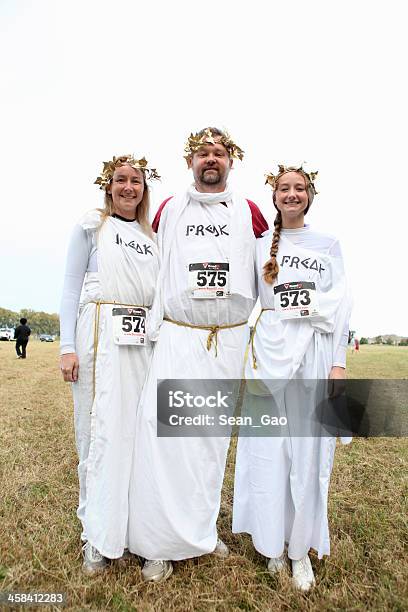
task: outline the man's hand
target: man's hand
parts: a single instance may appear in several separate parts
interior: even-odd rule
[[[60,368],[65,382],[76,382],[78,379],[79,362],[78,357],[76,353],[69,353],[61,356],[60,363]]]
[[[333,366],[330,372],[329,377],[328,389],[329,393],[329,398],[332,399],[341,395],[345,391],[346,387],[346,382],[345,384],[346,376],[346,369],[342,367],[337,366]],[[331,382],[333,381],[344,381],[342,382]]]

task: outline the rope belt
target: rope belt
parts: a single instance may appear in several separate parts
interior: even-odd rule
[[[265,311],[273,311],[276,309],[274,308],[263,308],[257,318],[254,326],[252,330],[250,341],[252,356],[252,361],[253,369],[257,369],[257,361],[255,352],[254,347],[254,338],[258,322],[261,317],[262,313]],[[245,370],[245,366],[248,356],[246,353],[245,357],[244,372]]]
[[[98,346],[99,338],[100,307],[100,306],[105,304],[110,305],[114,305],[135,308],[150,308],[142,305],[132,304],[125,304],[120,302],[102,301],[104,300],[94,301],[87,302],[96,304],[94,323],[94,345],[93,368],[93,398],[95,397],[96,383],[96,362]]]
[[[234,328],[245,325],[247,322],[247,320],[242,322],[233,324],[225,325],[199,325],[176,321],[166,317],[164,317],[164,321],[172,323],[179,326],[195,329],[208,330],[209,334],[207,340],[207,350],[209,351],[211,348],[213,340],[215,340],[215,355],[217,358],[218,338],[218,331],[225,329],[229,329]]]

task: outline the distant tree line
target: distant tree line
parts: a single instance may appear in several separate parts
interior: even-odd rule
[[[401,338],[398,340],[397,338],[388,336],[377,336],[371,340],[371,344],[389,345],[390,346],[394,345],[403,346],[408,346],[408,338]],[[360,345],[369,344],[369,339],[363,336],[360,340]]]
[[[32,331],[32,333],[37,335],[42,334],[59,335],[59,316],[56,314],[51,314],[43,312],[39,312],[29,309],[21,309],[20,312],[16,312],[2,308],[0,308],[0,327],[15,328],[19,323],[20,318],[24,317],[28,320],[28,324]]]

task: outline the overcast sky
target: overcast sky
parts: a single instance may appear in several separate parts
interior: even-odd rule
[[[407,166],[406,21],[403,1],[276,1],[186,0],[143,2],[135,0],[0,0],[0,163],[2,183],[0,307],[16,310],[25,307],[55,313],[59,308],[66,248],[71,229],[83,212],[101,204],[101,192],[93,184],[103,161],[128,151],[147,158],[164,178],[153,190],[153,213],[163,198],[187,186],[191,179],[182,156],[187,135],[209,124],[227,128],[246,154],[243,162],[236,162],[231,182],[246,196],[256,201],[270,222],[274,217],[270,189],[264,186],[264,173],[278,162],[307,161],[310,169],[319,169],[318,192],[306,222],[340,238],[356,303],[350,324],[360,337],[390,332],[408,336],[406,276],[407,220]]]

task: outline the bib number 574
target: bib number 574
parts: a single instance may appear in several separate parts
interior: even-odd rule
[[[141,333],[145,333],[145,318],[138,316],[122,316],[122,331],[127,333],[132,332]]]
[[[115,344],[122,345],[133,345],[146,346],[146,309],[142,307],[116,307],[112,309],[113,327],[113,337]]]

